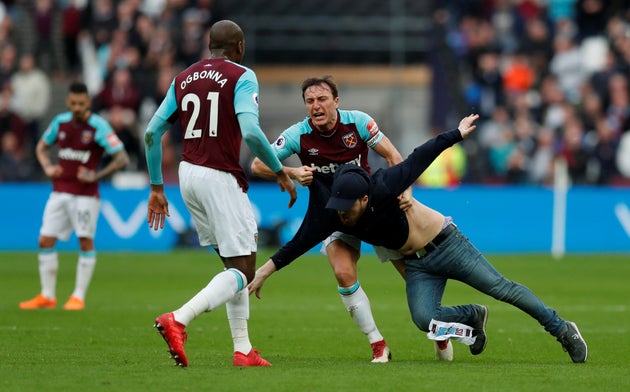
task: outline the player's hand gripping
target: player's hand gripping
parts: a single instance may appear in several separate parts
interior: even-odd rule
[[[148,202],[148,208],[147,219],[150,228],[152,227],[156,231],[159,229],[163,229],[166,217],[170,215],[168,208],[168,202],[164,193],[163,185],[151,185],[151,190]]]
[[[313,179],[313,172],[317,169],[307,166],[299,166],[301,167],[292,168],[291,173],[291,177],[297,181],[300,185],[304,186],[308,186],[312,183]]]
[[[477,126],[473,123],[479,118],[479,114],[472,114],[468,116],[463,118],[460,122],[458,128],[462,136],[462,138],[465,138],[475,130]]]

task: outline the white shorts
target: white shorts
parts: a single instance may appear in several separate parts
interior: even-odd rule
[[[68,240],[73,230],[78,238],[94,238],[100,209],[100,199],[93,196],[82,196],[66,193],[52,192],[48,199],[44,210],[40,235],[43,236],[54,237],[60,240],[64,241]]]
[[[257,251],[257,226],[248,196],[241,188],[232,174],[182,161],[179,166],[179,178],[181,195],[194,221],[201,246],[214,246],[222,257],[245,256]]]
[[[361,240],[352,235],[337,231],[332,234],[323,241],[321,250],[320,251],[322,254],[327,255],[326,248],[332,242],[336,240],[340,240],[354,248],[360,252],[361,248]],[[378,258],[382,263],[392,260],[398,260],[403,259],[403,255],[398,251],[389,249],[379,246],[373,246],[373,247]]]

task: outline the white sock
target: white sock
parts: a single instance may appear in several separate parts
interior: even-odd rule
[[[378,342],[384,339],[380,333],[376,325],[373,317],[369,300],[366,294],[363,290],[358,281],[354,285],[348,288],[339,287],[338,289],[345,307],[349,312],[352,318],[359,328],[367,337],[370,343]]]
[[[91,281],[95,267],[96,261],[96,255],[95,251],[87,251],[85,252],[80,252],[77,265],[75,287],[72,295],[84,301],[86,296],[86,293]]]
[[[249,293],[246,287],[245,287],[226,303],[226,309],[234,346],[234,352],[238,351],[247,355],[251,350],[252,346],[249,339],[248,330],[249,308]]]
[[[58,267],[58,255],[56,251],[39,249],[38,258],[39,270],[41,289],[42,295],[49,299],[54,299],[56,296],[56,286]]]
[[[232,268],[215,275],[205,288],[204,288],[179,309],[173,312],[175,320],[185,325],[187,325],[202,313],[211,311],[227,302],[239,291],[246,287],[246,278],[241,272]]]

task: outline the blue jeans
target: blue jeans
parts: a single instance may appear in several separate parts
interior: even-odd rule
[[[498,300],[514,305],[535,319],[553,336],[558,336],[566,329],[564,320],[560,318],[555,310],[545,305],[529,288],[508,279],[496,270],[457,227],[439,245],[436,249],[420,258],[407,256],[405,260],[406,288],[409,309],[413,320],[419,329],[427,332],[431,318],[445,322],[454,322],[472,325],[477,315],[472,305],[442,306],[441,302],[447,280],[454,279],[462,282]]]

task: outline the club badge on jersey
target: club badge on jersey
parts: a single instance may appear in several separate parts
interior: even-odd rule
[[[356,147],[358,142],[356,134],[353,131],[342,136],[342,140],[344,144],[347,148],[352,148]]]

